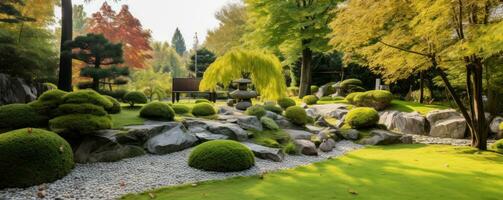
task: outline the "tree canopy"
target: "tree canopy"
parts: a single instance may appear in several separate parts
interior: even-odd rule
[[[216,19],[220,22],[219,26],[213,30],[209,30],[206,38],[204,46],[214,53],[218,55],[223,55],[230,50],[234,48],[242,46],[242,38],[247,31],[246,26],[247,17],[246,10],[245,6],[241,3],[230,3],[222,8],[222,9],[215,14]]]
[[[172,38],[171,44],[176,51],[180,56],[183,56],[185,54],[186,50],[186,46],[185,41],[183,37],[183,36],[178,28],[176,28],[175,32]]]

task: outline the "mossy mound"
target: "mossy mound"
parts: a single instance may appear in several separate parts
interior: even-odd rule
[[[359,107],[361,108],[356,108],[349,111],[345,118],[345,122],[353,128],[356,129],[368,128],[376,126],[379,119],[379,115],[377,111],[373,108],[365,107]]]
[[[52,182],[61,178],[68,174],[74,168],[73,154],[70,145],[62,138],[55,133],[39,129],[33,129],[25,128],[5,133],[0,135],[0,172],[0,188],[25,187]]]
[[[288,120],[294,124],[298,125],[303,126],[308,122],[308,117],[306,112],[302,107],[296,106],[292,106],[288,108],[287,108],[285,112],[285,116]]]
[[[73,114],[69,115],[66,115],[54,118],[49,121],[49,126],[51,130],[58,133],[73,134],[88,134],[98,130],[108,129],[112,128],[112,122],[110,116],[99,116],[88,114]]]
[[[280,115],[283,113],[283,109],[280,107],[274,104],[265,104],[264,107],[265,110],[273,112]]]
[[[279,104],[281,108],[286,109],[292,106],[295,106],[296,104],[296,103],[293,99],[289,98],[285,97],[287,98],[282,98],[278,99],[278,106]]]
[[[308,96],[304,96],[302,100],[302,101],[308,105],[313,105],[317,103],[318,102],[318,98],[314,95],[306,95]]]
[[[0,106],[0,129],[4,129],[11,130],[20,128],[31,127],[43,127],[47,125],[48,118],[42,115],[34,108],[27,104],[10,104],[8,105]]]
[[[211,116],[216,114],[216,110],[215,109],[211,104],[202,102],[204,103],[199,103],[193,106],[192,111],[191,111],[194,116],[199,116],[203,117],[207,116]]]
[[[210,103],[212,102],[206,99],[198,99],[196,100],[195,101],[196,104],[201,103]]]
[[[38,113],[44,116],[46,116],[50,118],[56,116],[57,114],[56,109],[57,109],[59,105],[63,103],[63,97],[69,93],[60,90],[54,89],[55,90],[50,90],[45,92],[35,101],[29,103],[29,105],[35,109]]]
[[[113,103],[113,106],[110,108],[106,109],[106,111],[110,114],[116,114],[120,113],[122,109],[121,106],[120,102],[116,99],[115,98],[110,96],[104,95],[104,97],[105,97]]]
[[[254,154],[247,147],[243,145],[238,142],[227,140],[217,140],[204,143],[198,146],[194,149],[190,155],[188,163],[191,167],[207,171],[228,172],[238,171],[242,171],[251,168],[255,163]]]
[[[181,115],[190,113],[191,110],[190,107],[189,107],[185,105],[179,104],[175,104],[171,106],[172,108],[175,112],[177,114]]]
[[[131,108],[132,107],[136,104],[144,104],[148,102],[148,100],[146,96],[143,92],[136,91],[133,91],[126,93],[124,97],[124,101],[130,104]]]
[[[173,121],[175,116],[175,111],[167,104],[159,102],[155,102],[145,105],[140,111],[140,117],[149,119],[167,121]]]
[[[311,85],[313,86],[310,86],[310,93],[313,94],[317,93],[319,89],[319,87],[315,85]]]
[[[81,114],[89,114],[99,116],[103,116],[107,115],[107,113],[103,107],[92,104],[86,103],[82,103],[84,104],[63,104],[58,107],[58,111],[57,111],[59,115]]]
[[[259,119],[266,115],[266,111],[263,106],[258,105],[254,105],[246,109],[245,114],[252,116],[256,116]]]
[[[347,96],[346,99],[349,103],[359,106],[366,107],[372,107],[378,110],[382,110],[389,106],[390,105],[392,100],[393,100],[393,96],[391,92],[383,90],[374,90],[370,91],[357,93],[353,93]]]
[[[272,119],[268,117],[263,116],[260,120],[264,127],[271,130],[279,130],[280,128],[276,122]]]
[[[81,90],[64,95],[63,100],[64,103],[71,104],[83,104],[87,103],[96,105],[101,106],[106,109],[112,108],[113,104],[110,100],[103,96],[93,90],[87,89],[83,90]]]

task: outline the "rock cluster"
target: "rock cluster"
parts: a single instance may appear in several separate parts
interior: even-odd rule
[[[36,100],[37,97],[49,89],[46,85],[39,83],[29,83],[21,78],[17,78],[9,76],[10,75],[0,73],[0,105],[10,104],[15,103],[27,103]]]

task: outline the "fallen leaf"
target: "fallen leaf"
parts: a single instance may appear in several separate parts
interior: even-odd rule
[[[154,197],[156,196],[152,193],[148,193],[149,197],[152,199],[156,198]]]

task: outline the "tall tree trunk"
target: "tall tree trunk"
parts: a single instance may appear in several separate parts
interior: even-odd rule
[[[312,50],[309,48],[305,48],[302,52],[302,58],[301,75],[299,93],[299,97],[301,98],[305,96],[310,94],[311,74],[312,68],[311,70],[312,58]]]
[[[419,101],[420,103],[424,103],[424,73],[422,70],[420,73],[420,97]]]
[[[472,112],[474,116],[473,120],[474,120],[475,131],[473,134],[477,137],[472,137],[472,146],[482,150],[486,150],[487,148],[488,125],[486,121],[484,109],[483,94],[483,65],[479,58],[473,58],[472,63],[474,67],[472,76],[473,76],[473,110]]]
[[[65,52],[65,44],[73,39],[73,27],[72,0],[62,0],[61,6],[62,8],[62,26],[60,54],[60,63],[59,73],[58,88],[65,91],[72,91],[72,58],[69,52]]]

